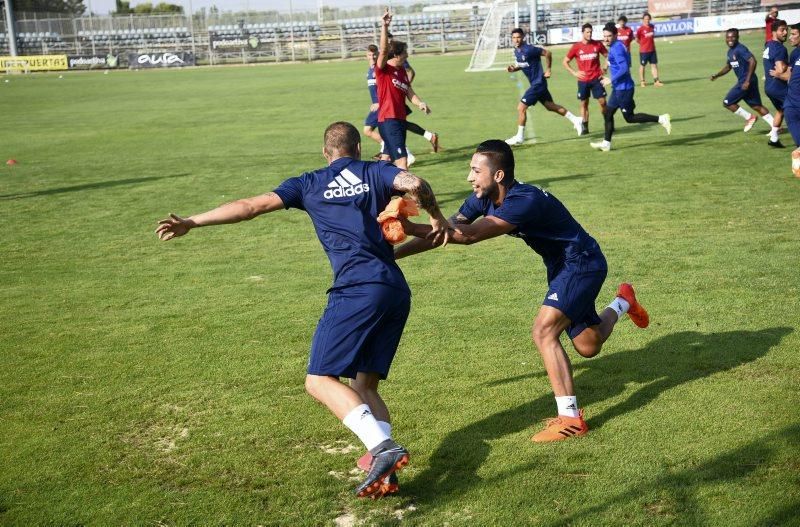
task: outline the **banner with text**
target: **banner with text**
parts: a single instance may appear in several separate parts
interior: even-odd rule
[[[131,53],[128,54],[128,66],[133,69],[148,68],[181,67],[195,65],[195,56],[190,52],[166,52],[162,53],[151,53],[147,54]]]
[[[249,49],[254,50],[259,49],[266,40],[263,40],[257,36],[253,35],[248,37],[236,38],[212,38],[210,42],[212,50],[226,51],[227,50],[234,50]]]
[[[115,68],[119,66],[119,58],[115,55],[110,54],[106,55],[72,55],[68,56],[68,67],[71,69],[100,69]]]
[[[67,70],[68,68],[67,55],[38,55],[36,56],[0,56],[0,70],[15,71],[36,71]]]
[[[689,18],[685,19],[677,19],[657,22],[653,22],[654,29],[657,37],[665,36],[691,34],[696,32],[695,19]],[[560,44],[576,42],[582,39],[582,33],[580,27],[573,27],[569,28],[548,29],[548,40],[550,44]],[[594,26],[593,30],[592,39],[603,41],[602,27]],[[637,23],[627,24],[634,32],[641,24]]]
[[[693,8],[693,0],[648,0],[648,10],[652,16],[657,16],[687,13],[691,13]]]
[[[701,17],[695,19],[695,33],[707,32],[724,31],[730,28],[746,29],[757,28],[763,28],[765,25],[766,12],[759,12],[757,13],[742,13],[742,14]],[[800,19],[800,9],[793,9],[780,12],[779,18],[785,20],[790,24],[797,23]]]

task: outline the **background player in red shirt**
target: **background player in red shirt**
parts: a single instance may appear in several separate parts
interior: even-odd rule
[[[767,43],[773,39],[772,23],[778,20],[779,11],[777,6],[771,6],[767,15],[765,19],[765,48]]]
[[[642,18],[642,25],[636,30],[636,39],[639,45],[640,53],[640,66],[639,70],[640,84],[643,88],[646,86],[644,74],[646,64],[650,63],[655,86],[659,87],[664,85],[659,79],[657,61],[657,55],[655,47],[655,29],[651,22],[651,15],[645,11]]]
[[[629,52],[633,39],[634,39],[633,30],[626,25],[628,20],[625,15],[621,15],[618,19],[618,25],[617,23],[618,30],[617,39],[624,44]]]
[[[564,67],[574,76],[578,79],[578,98],[581,103],[582,131],[581,135],[588,134],[588,106],[589,92],[599,102],[601,113],[605,113],[606,99],[606,92],[601,82],[602,72],[600,64],[600,55],[607,55],[607,51],[604,45],[600,42],[592,39],[592,25],[587,23],[582,26],[582,40],[572,46],[563,60]],[[570,65],[572,58],[576,59],[578,70],[574,70]]]

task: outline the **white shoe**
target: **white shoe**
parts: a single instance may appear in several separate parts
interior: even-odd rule
[[[414,163],[416,159],[414,155],[409,151],[407,149],[407,166],[409,166],[409,167]]]
[[[523,143],[524,139],[518,136],[514,136],[504,141],[509,145],[519,145]]]
[[[573,122],[573,127],[575,130],[578,136],[582,136],[582,122],[583,121],[577,120]]]
[[[749,132],[753,127],[756,123],[758,118],[754,115],[751,115],[751,116],[747,121],[745,126],[744,127],[743,131],[745,132]]]
[[[672,134],[671,133],[671,116],[668,114],[663,114],[661,117],[662,119],[659,120],[659,124],[660,124],[664,127],[667,132],[668,135]],[[662,120],[663,119],[663,122],[661,122]]]
[[[590,142],[590,146],[595,149],[598,150],[602,151],[607,152],[611,150],[611,144],[604,141],[601,141],[597,142]]]

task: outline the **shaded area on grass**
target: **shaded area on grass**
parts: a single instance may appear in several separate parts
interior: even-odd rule
[[[189,172],[171,175],[134,178],[104,181],[71,186],[48,189],[44,190],[12,194],[0,195],[0,199],[6,200],[38,197],[73,192],[102,189],[119,186],[132,185],[165,179],[169,179],[190,176]]]
[[[587,415],[590,430],[596,430],[615,417],[640,409],[671,388],[749,363],[763,356],[793,330],[787,326],[754,331],[743,330],[706,334],[691,331],[675,333],[655,340],[642,349],[616,353],[576,364],[575,382],[583,408],[623,394],[628,383],[646,384],[622,401],[597,415]],[[430,458],[430,466],[402,488],[406,492],[417,497],[417,502],[437,507],[452,499],[457,499],[481,481],[478,471],[490,453],[490,441],[525,430],[540,419],[552,416],[555,412],[553,396],[549,393],[530,402],[502,411],[448,434]],[[494,386],[520,380],[520,375],[503,381],[494,382]]]

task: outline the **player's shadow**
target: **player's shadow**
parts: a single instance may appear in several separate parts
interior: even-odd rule
[[[132,178],[117,180],[111,180],[71,186],[53,188],[37,191],[0,195],[0,200],[5,200],[31,198],[66,193],[109,188],[119,186],[136,185],[136,184],[155,181],[163,179],[169,179],[190,176],[189,172],[175,175]]]
[[[635,504],[640,505],[643,499],[655,509],[662,509],[662,513],[678,518],[681,525],[702,525],[721,520],[720,510],[705,510],[703,496],[709,490],[736,480],[758,478],[758,473],[770,470],[791,452],[796,452],[800,446],[800,424],[793,423],[702,464],[679,472],[666,474],[645,485],[635,484],[628,490],[610,498],[602,504],[576,510],[572,515],[561,518],[553,525],[569,525],[586,518],[599,518],[613,510],[628,509]],[[777,506],[764,518],[753,523],[759,525],[786,525],[800,518],[800,500],[795,498],[784,504],[776,501]]]
[[[715,139],[737,133],[736,130],[720,130],[713,132],[694,134],[683,136],[673,139],[666,139],[650,142],[634,144],[617,148],[619,150],[638,148],[644,148],[651,147],[655,145],[666,146],[681,146],[704,145],[710,139]]]
[[[794,329],[787,327],[777,327],[756,331],[735,331],[707,334],[696,332],[682,332],[660,338],[643,348],[580,361],[575,364],[575,380],[582,407],[590,409],[586,420],[591,430],[597,430],[612,419],[643,407],[671,388],[749,363],[763,356]],[[438,506],[451,499],[457,499],[481,481],[477,473],[489,454],[491,441],[527,430],[533,433],[541,427],[539,421],[554,414],[553,395],[548,392],[537,399],[497,413],[448,434],[431,456],[429,467],[403,487],[404,492],[416,497],[417,502]],[[622,395],[631,382],[642,386],[599,414],[591,414],[591,406]],[[520,449],[528,459],[537,455],[537,450],[524,439]],[[482,397],[491,397],[484,385],[479,388]],[[519,381],[522,377],[518,376],[493,385]],[[513,478],[515,474],[505,474],[504,478]],[[546,451],[539,449],[540,455],[547,456]],[[531,465],[538,461],[532,458]]]
[[[709,76],[700,76],[698,77],[683,78],[677,79],[672,79],[664,80],[666,86],[671,85],[691,82],[698,81],[709,81]],[[652,86],[647,86],[650,87]]]

